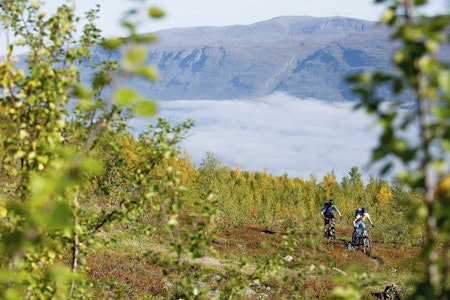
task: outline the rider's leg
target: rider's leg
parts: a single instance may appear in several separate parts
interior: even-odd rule
[[[328,226],[327,225],[331,223],[331,216],[329,215],[325,215],[324,224],[325,231],[326,231]]]
[[[355,232],[354,242],[356,243],[357,240],[360,235],[360,230],[363,229],[363,222],[361,221],[357,221],[355,224],[355,229],[354,234]]]
[[[357,238],[357,233],[358,229],[355,225],[354,228],[354,230],[352,236],[352,241],[355,245]]]
[[[353,243],[356,243],[357,241],[357,239],[359,235],[359,223],[361,222],[356,222],[354,227],[353,236]]]
[[[362,229],[363,235],[364,236],[368,235],[367,234],[366,226],[364,222],[361,222],[360,227]]]

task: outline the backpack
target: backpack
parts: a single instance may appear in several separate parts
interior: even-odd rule
[[[323,210],[328,211],[329,211],[329,209],[334,205],[331,205],[327,202],[329,201],[325,202],[323,206]]]
[[[325,215],[331,215],[332,213],[332,209],[333,205],[331,205],[327,202],[325,202],[324,205],[323,209],[321,210],[323,210]]]

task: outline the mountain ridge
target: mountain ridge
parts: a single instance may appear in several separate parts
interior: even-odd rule
[[[335,101],[351,101],[356,99],[345,80],[346,76],[364,71],[370,71],[381,69],[387,71],[393,70],[390,59],[395,43],[389,39],[389,29],[373,21],[343,17],[281,16],[247,25],[213,26],[203,26],[166,29],[154,32],[158,40],[147,45],[148,58],[146,63],[157,67],[160,77],[158,81],[152,82],[142,78],[127,79],[123,83],[133,86],[141,94],[147,98],[163,100],[216,99],[248,99],[262,97],[280,92],[300,98],[312,98]],[[123,54],[120,50],[111,52],[98,46],[94,48],[92,62],[99,62],[106,59],[120,60]],[[88,82],[95,70],[88,60],[80,68],[81,79]],[[22,59],[18,66],[25,64]]]
[[[218,27],[208,26],[166,29],[154,32],[160,40],[148,46],[148,62],[158,68],[161,77],[156,83],[149,83],[142,80],[135,80],[130,83],[138,87],[139,92],[161,100],[190,99],[240,99],[260,97],[279,92],[283,92],[301,98],[315,98],[323,100],[354,100],[355,96],[350,93],[348,84],[344,82],[344,77],[355,72],[368,71],[380,68],[390,70],[390,55],[395,44],[389,40],[387,27],[378,26],[376,22],[344,17],[331,17],[286,16],[278,17],[248,25],[235,25]]]

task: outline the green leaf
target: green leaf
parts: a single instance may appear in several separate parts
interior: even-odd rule
[[[135,110],[138,115],[143,116],[153,116],[156,114],[157,110],[157,106],[155,102],[149,100],[141,99],[142,100],[138,101],[138,105]]]
[[[134,32],[135,30],[135,25],[133,23],[126,21],[124,21],[121,23],[122,27],[123,27],[127,29],[129,30],[127,31]]]
[[[26,154],[26,152],[22,150],[17,151],[14,155],[15,160],[16,159],[24,157]]]
[[[90,98],[93,94],[92,90],[87,87],[80,85],[76,85],[73,91],[73,95],[78,98],[81,99],[86,99]]]
[[[188,277],[184,277],[182,280],[183,287],[184,286],[189,286],[190,282],[189,278]]]
[[[123,38],[110,38],[112,39],[107,39],[103,42],[101,44],[102,47],[111,50],[116,49],[123,45],[125,43],[125,39]]]
[[[381,23],[386,24],[392,24],[394,23],[396,18],[395,11],[395,7],[390,7],[390,8],[386,10],[380,21]]]
[[[49,216],[45,218],[46,225],[53,228],[59,228],[61,229],[72,225],[72,218],[73,214],[71,209],[66,203],[60,202],[56,203],[54,207]]]
[[[158,80],[159,76],[157,69],[151,66],[143,66],[145,67],[141,67],[137,68],[136,73],[139,75],[151,80]]]
[[[178,220],[177,216],[171,216],[168,222],[167,223],[167,224],[172,225],[173,225],[173,226],[178,224]]]
[[[33,9],[38,10],[39,8],[39,2],[35,0],[33,1],[31,1],[31,5]]]
[[[408,150],[408,145],[406,141],[402,139],[395,139],[391,140],[391,150],[393,153],[398,155],[401,156]]]
[[[428,51],[435,53],[438,49],[440,45],[439,42],[435,40],[430,39],[426,41],[425,45]]]
[[[128,88],[120,88],[116,90],[114,98],[116,103],[119,105],[130,105],[136,99],[137,95],[134,89]]]
[[[124,58],[124,62],[125,66],[130,65],[138,65],[144,63],[147,57],[147,51],[145,47],[141,46],[130,49],[125,53]]]
[[[100,72],[96,74],[92,82],[93,89],[96,90],[97,90],[111,83],[113,79],[112,75],[106,72]]]
[[[151,33],[149,34],[143,34],[134,36],[134,41],[138,42],[139,43],[144,43],[153,42],[159,39],[158,38],[155,34],[151,34]]]
[[[7,203],[6,200],[0,197],[0,219],[6,217],[7,213],[7,209],[6,207]]]
[[[396,94],[400,94],[404,89],[403,82],[399,79],[398,78],[393,80],[393,88],[392,88],[394,93]]]
[[[162,18],[165,14],[165,12],[161,9],[157,7],[153,7],[148,10],[148,15],[153,18]]]
[[[26,130],[22,129],[19,132],[19,136],[20,140],[23,140],[29,137],[29,133]]]
[[[450,91],[450,70],[446,69],[447,70],[443,70],[438,73],[438,79],[439,87],[447,91]]]
[[[89,158],[87,158],[83,160],[82,165],[83,169],[90,173],[92,175],[100,175],[104,167],[104,166],[101,161],[95,159]]]

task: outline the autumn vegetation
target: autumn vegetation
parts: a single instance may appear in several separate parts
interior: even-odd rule
[[[184,123],[172,124],[160,118],[138,135],[131,134],[126,124],[137,115],[155,118],[156,104],[122,82],[133,75],[156,81],[159,74],[154,67],[146,65],[147,51],[144,45],[157,39],[153,34],[137,34],[141,7],[125,12],[122,22],[129,35],[105,40],[95,25],[98,10],[93,10],[80,17],[75,15],[70,0],[51,13],[43,13],[39,1],[4,0],[1,9],[1,21],[7,36],[6,53],[0,63],[1,100],[0,105],[0,299],[308,299],[312,298],[369,299],[381,293],[386,285],[394,284],[405,299],[449,299],[450,214],[450,188],[448,170],[450,98],[450,72],[448,66],[437,58],[440,45],[448,42],[448,15],[415,18],[413,9],[426,1],[387,1],[390,5],[381,21],[392,28],[393,36],[402,45],[392,57],[399,73],[358,74],[348,79],[361,99],[357,107],[376,115],[383,127],[381,139],[373,154],[373,161],[385,163],[383,172],[389,172],[394,160],[405,166],[404,172],[389,180],[377,175],[365,175],[355,166],[341,179],[331,171],[321,179],[312,173],[309,179],[272,175],[264,171],[249,171],[223,165],[213,153],[207,153],[198,167],[178,145],[196,122],[187,117]],[[351,236],[354,209],[360,206],[368,207],[376,226],[370,232],[374,248],[371,257],[346,248]],[[337,221],[337,239],[324,240],[320,209],[328,198],[333,198],[344,218]],[[418,108],[406,116],[398,114],[396,96],[406,90],[415,92]],[[92,61],[92,49],[99,46],[111,52],[120,51],[122,60]],[[419,143],[411,144],[401,133],[414,125],[419,127]],[[377,97],[376,87],[387,84],[392,87],[393,99],[386,101]],[[80,65],[88,65],[92,70],[90,80],[81,80]],[[159,8],[145,8],[150,18],[159,18],[165,15]]]

